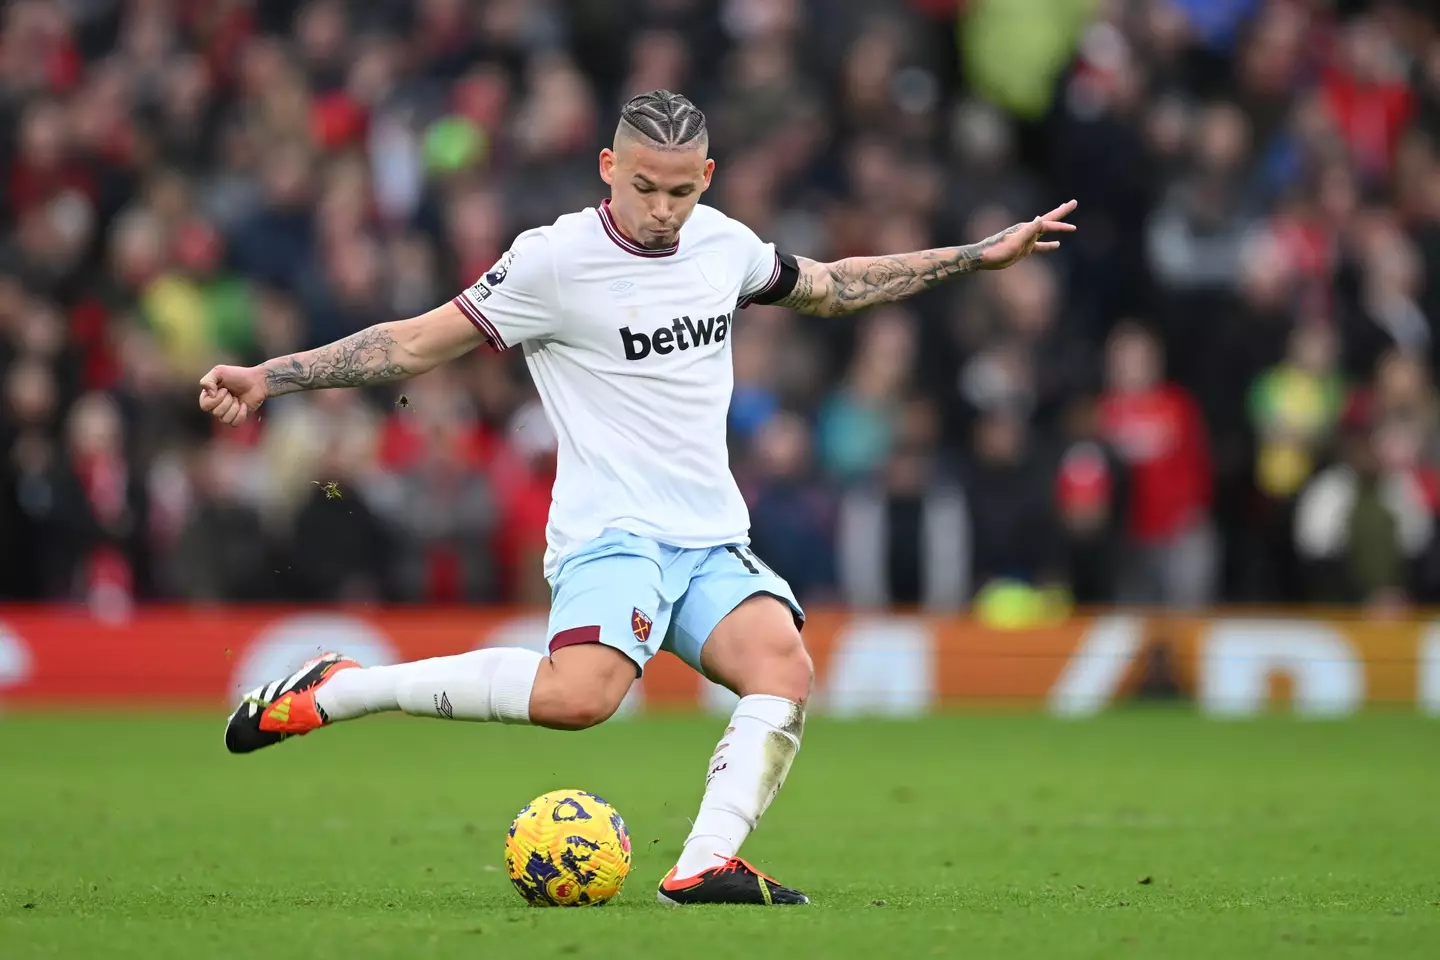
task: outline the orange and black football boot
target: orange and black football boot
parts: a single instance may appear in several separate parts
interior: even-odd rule
[[[330,722],[316,702],[316,692],[339,671],[360,665],[336,653],[327,653],[308,662],[292,675],[255,689],[245,696],[229,720],[225,734],[225,746],[232,753],[248,753],[315,730]]]
[[[689,878],[676,879],[674,867],[660,884],[657,893],[657,901],[667,905],[736,904],[771,906],[808,904],[810,900],[805,894],[785,886],[759,871],[740,857],[729,857],[722,863]]]

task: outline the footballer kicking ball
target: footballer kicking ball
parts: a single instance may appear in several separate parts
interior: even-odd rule
[[[631,866],[631,845],[625,822],[610,804],[594,794],[577,790],[557,790],[536,798],[518,813],[508,831],[505,852],[506,867],[513,884],[526,901],[535,906],[598,906],[618,896]]]

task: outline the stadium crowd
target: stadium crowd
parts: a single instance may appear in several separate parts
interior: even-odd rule
[[[517,232],[602,198],[594,159],[624,98],[655,87],[685,91],[708,113],[719,171],[707,199],[786,251],[822,260],[969,242],[1075,196],[1080,231],[1059,254],[953,283],[900,307],[828,322],[756,305],[736,323],[732,461],[753,511],[753,548],[808,601],[953,607],[1003,595],[1146,604],[1325,601],[1388,611],[1440,598],[1440,409],[1434,379],[1440,306],[1440,9],[1424,0],[288,0],[11,0],[0,13],[0,599],[67,599],[119,614],[138,599],[545,603],[539,570],[555,443],[517,353],[480,352],[394,391],[336,391],[279,398],[238,432],[214,425],[196,409],[197,378],[215,362],[257,362],[440,304],[493,264]]]

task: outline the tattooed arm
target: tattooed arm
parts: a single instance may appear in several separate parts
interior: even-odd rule
[[[1018,224],[975,244],[876,257],[856,257],[826,264],[798,257],[800,274],[793,291],[775,303],[803,313],[819,316],[839,316],[881,304],[903,300],[957,276],[983,269],[1003,269],[1037,251],[1057,250],[1060,242],[1040,240],[1045,233],[1071,232],[1076,228],[1063,220],[1077,205],[1073,200],[1028,223]]]
[[[474,348],[485,338],[452,301],[420,316],[404,320],[378,324],[322,347],[274,359],[255,367],[216,366],[201,380],[200,407],[229,425],[239,425],[268,398],[304,390],[369,386],[415,377]]]
[[[320,348],[267,361],[259,367],[264,373],[268,397],[304,390],[337,387],[363,387],[417,376],[474,348],[482,339],[475,327],[452,302],[418,317],[378,324]]]

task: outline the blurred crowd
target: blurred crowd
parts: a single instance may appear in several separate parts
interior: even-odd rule
[[[686,92],[709,115],[718,173],[707,199],[786,251],[823,260],[972,241],[1075,196],[1080,233],[1059,253],[846,320],[818,320],[753,306],[736,323],[732,462],[752,508],[754,549],[810,602],[979,608],[1005,617],[1081,604],[1340,603],[1386,611],[1440,599],[1440,407],[1434,381],[1440,313],[1440,7],[1423,0],[10,0],[0,17],[0,599],[70,599],[118,616],[141,599],[545,603],[540,568],[555,442],[517,355],[476,354],[392,391],[333,391],[272,400],[258,421],[230,432],[198,414],[196,380],[215,362],[257,362],[436,306],[490,267],[517,232],[601,199],[594,159],[626,97],[656,87]]]

